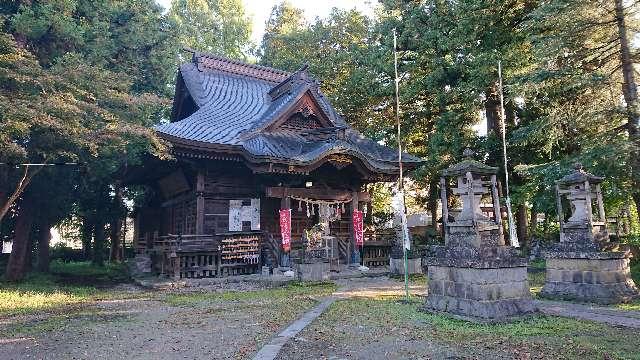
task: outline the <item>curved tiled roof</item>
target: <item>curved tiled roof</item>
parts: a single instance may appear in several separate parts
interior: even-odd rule
[[[179,69],[184,86],[198,109],[187,117],[174,122],[157,126],[156,132],[174,142],[193,143],[200,147],[228,147],[245,154],[254,159],[265,159],[293,164],[310,164],[332,154],[339,153],[357,156],[371,168],[387,172],[397,168],[397,151],[378,144],[366,138],[348,126],[318,89],[317,82],[308,75],[305,68],[293,73],[256,65],[247,64],[210,55],[194,54],[193,62],[184,64]],[[319,140],[283,129],[267,130],[270,125],[283,118],[304,96],[312,99],[324,116],[335,129],[346,129],[342,137],[332,136]],[[403,161],[417,163],[422,160],[409,155],[403,155]]]

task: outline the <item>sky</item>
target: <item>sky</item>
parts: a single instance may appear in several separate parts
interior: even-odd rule
[[[292,5],[303,10],[306,18],[310,21],[318,17],[326,17],[330,12],[333,7],[344,9],[351,9],[355,8],[360,11],[369,16],[373,15],[373,8],[376,1],[368,0],[288,0]],[[252,41],[256,44],[260,43],[264,32],[265,24],[268,19],[272,8],[283,0],[242,0],[247,15],[251,17],[253,21]],[[158,0],[156,1],[166,9],[172,0]]]

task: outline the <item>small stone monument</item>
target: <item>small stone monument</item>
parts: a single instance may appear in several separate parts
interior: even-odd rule
[[[545,253],[546,261],[546,281],[541,293],[544,297],[559,298],[607,304],[628,301],[638,296],[638,290],[630,276],[629,262],[631,255],[628,251],[602,251],[604,246],[610,245],[600,184],[604,178],[591,175],[583,169],[581,164],[576,164],[574,171],[556,182],[557,211],[559,215],[560,233],[560,242]],[[571,205],[571,215],[566,221],[563,206],[563,197]],[[594,200],[597,210],[597,222],[593,214]]]
[[[332,243],[334,238],[325,234],[327,233],[328,223],[321,223],[315,225],[304,234],[303,239],[303,253],[299,263],[296,265],[298,276],[300,281],[325,281],[329,279],[330,264],[329,263]]]
[[[534,312],[535,308],[531,300],[527,276],[527,260],[519,257],[515,248],[505,245],[496,180],[497,168],[488,166],[472,159],[473,152],[468,149],[464,153],[465,159],[461,162],[453,165],[443,171],[440,183],[445,241],[445,245],[433,247],[431,253],[425,259],[428,275],[428,292],[425,307],[426,311],[445,312],[473,321],[496,322]],[[457,186],[450,188],[451,192],[459,197],[462,203],[462,210],[453,220],[449,216],[447,193],[450,178],[455,178]],[[484,215],[480,206],[484,197],[491,200],[491,216]]]

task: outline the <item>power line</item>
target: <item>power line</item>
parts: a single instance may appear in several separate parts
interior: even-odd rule
[[[83,165],[79,163],[64,162],[52,163],[6,163],[0,162],[0,165],[8,166],[12,167],[31,166],[48,166],[46,167],[53,166],[74,166]]]

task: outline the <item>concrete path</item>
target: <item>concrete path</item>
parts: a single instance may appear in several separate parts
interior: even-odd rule
[[[337,300],[337,297],[331,296],[325,298],[315,307],[311,310],[307,312],[300,318],[292,323],[269,342],[261,348],[259,352],[254,356],[253,360],[272,360],[276,358],[281,349],[289,339],[293,338],[296,335],[323,313],[331,304]]]
[[[586,304],[580,304],[568,302],[541,300],[536,300],[535,304],[542,313],[549,315],[574,318],[584,320],[588,320],[616,326],[621,326],[640,329],[640,311],[622,310],[608,307]]]
[[[259,350],[253,358],[255,360],[272,360],[277,357],[282,347],[291,339],[322,314],[327,308],[337,300],[353,297],[373,297],[396,296],[402,295],[404,292],[403,282],[390,279],[387,277],[360,277],[358,278],[345,278],[337,280],[338,290],[330,296],[323,298],[320,303],[297,320],[292,323]],[[409,289],[414,296],[424,294],[425,290],[424,286],[420,285],[411,285]]]

